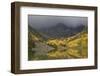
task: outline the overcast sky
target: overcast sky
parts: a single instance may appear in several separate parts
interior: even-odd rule
[[[81,17],[67,16],[50,16],[36,15],[29,15],[28,18],[28,24],[34,28],[38,28],[36,29],[41,28],[47,27],[54,26],[58,23],[63,23],[67,26],[74,26],[74,27],[78,26],[82,24],[83,25],[88,25],[88,18],[86,17]]]

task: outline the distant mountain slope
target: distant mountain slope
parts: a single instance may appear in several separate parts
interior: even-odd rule
[[[33,28],[29,25],[28,28],[28,32],[31,33],[39,38],[40,36],[41,38],[41,36],[37,30]]]
[[[41,29],[37,30],[40,31],[42,35],[43,36],[47,38],[55,38],[68,37],[75,35],[80,32],[84,30],[83,29],[87,26],[81,25],[75,27],[69,26],[68,26],[62,23],[60,23],[56,24],[55,26],[53,26],[46,28]]]
[[[46,37],[43,36],[40,31],[37,30],[33,28],[29,25],[28,28],[28,35],[30,39],[30,36],[34,38],[32,39],[37,38],[38,38],[38,40],[42,41],[46,40]]]

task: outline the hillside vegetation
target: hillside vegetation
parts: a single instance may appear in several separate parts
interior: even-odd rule
[[[37,33],[32,32],[34,31],[29,30],[28,35],[28,60],[44,60],[48,59],[46,60],[51,59],[72,59],[83,58],[87,58],[88,56],[88,35],[86,31],[83,31],[73,36],[66,38],[68,37],[64,38],[66,37],[62,38],[64,37],[60,38],[54,38],[46,40],[42,40],[44,39]]]
[[[67,59],[74,58],[87,58],[88,54],[87,52],[88,46],[87,48],[88,44],[87,46],[88,42],[87,34],[84,32],[81,33],[76,35],[72,37],[60,39],[56,39],[48,40],[47,43],[48,44],[56,48],[56,49],[48,53],[48,57],[49,56],[52,58],[69,58]]]

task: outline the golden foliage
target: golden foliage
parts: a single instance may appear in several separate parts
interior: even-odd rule
[[[52,45],[57,45],[55,46],[64,45],[66,44],[65,41],[66,40],[58,39],[51,39],[53,40],[49,40],[48,39],[47,44]]]
[[[80,33],[74,36],[68,38],[54,39],[50,39],[44,42],[46,43],[46,44],[54,47],[55,49],[47,53],[48,54],[44,56],[40,56],[34,57],[33,58],[33,53],[32,55],[30,55],[31,53],[29,53],[29,55],[32,56],[32,57],[29,58],[32,58],[36,60],[41,59],[65,59],[63,58],[67,59],[71,59],[82,58],[87,58],[88,56],[88,36],[86,32],[81,32],[83,33]],[[33,48],[33,46],[35,47],[35,45],[33,45],[33,43],[35,41],[39,41],[39,38],[30,32],[29,33],[29,38],[28,36],[29,40],[29,47],[30,45],[29,49]]]
[[[37,36],[36,38],[36,36],[31,33],[33,32],[29,32],[30,37],[32,40],[33,41],[38,41],[39,40]]]
[[[56,49],[51,52],[48,53],[48,56],[52,58],[69,58],[67,59],[74,58],[87,58],[88,56],[88,51],[87,53],[88,49],[87,46],[88,48],[88,43],[87,34],[86,33],[83,33],[79,34],[77,37],[73,36],[75,37],[71,37],[67,39],[68,38],[60,39],[55,39],[49,40],[48,39],[47,44],[52,45],[57,47]],[[64,50],[59,50],[58,47],[60,46],[66,47],[66,49]]]

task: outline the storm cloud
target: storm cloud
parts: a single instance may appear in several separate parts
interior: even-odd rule
[[[68,16],[51,16],[37,15],[28,15],[28,24],[34,28],[38,29],[48,27],[54,26],[59,23],[62,23],[66,25],[67,26],[69,26],[74,27],[83,25],[87,26],[88,24],[88,18],[86,17],[82,17]]]

